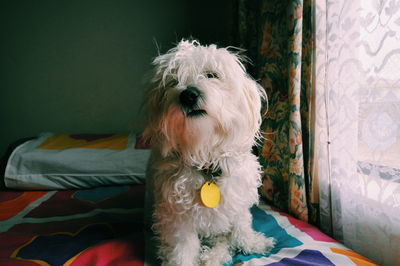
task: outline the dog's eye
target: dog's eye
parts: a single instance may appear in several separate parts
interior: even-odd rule
[[[206,72],[205,74],[206,78],[210,79],[214,78],[218,79],[219,78],[218,75],[214,72]]]
[[[176,87],[174,86],[178,85],[178,81],[174,79],[170,80],[168,83],[167,81],[166,87]]]

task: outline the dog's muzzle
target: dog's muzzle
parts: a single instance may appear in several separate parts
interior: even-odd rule
[[[199,108],[200,103],[202,100],[202,96],[203,98],[201,91],[195,87],[191,86],[189,86],[179,94],[179,101],[182,107],[184,112],[187,117],[193,117],[202,116],[208,113],[204,110]]]

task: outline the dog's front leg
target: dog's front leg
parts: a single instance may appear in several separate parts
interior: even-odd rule
[[[223,265],[228,262],[232,259],[230,251],[230,235],[221,235],[213,237],[209,244],[211,244],[211,247],[207,246],[202,246],[202,254],[200,255],[200,259],[202,263],[201,266],[219,266]]]
[[[246,254],[256,253],[259,254],[263,254],[271,250],[274,246],[275,240],[272,238],[267,238],[261,233],[254,231],[252,227],[252,218],[251,214],[248,209],[247,211],[241,214],[235,221],[233,225],[232,235],[232,239],[234,247]]]
[[[198,237],[197,232],[190,225],[180,224],[171,224],[169,229],[162,232],[160,236],[161,238],[160,254],[163,259],[163,265],[174,266],[191,266],[198,265],[198,261],[200,253],[200,241]]]

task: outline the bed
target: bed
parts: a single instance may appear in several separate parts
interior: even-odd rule
[[[144,226],[145,178],[145,163],[150,153],[135,134],[117,134],[89,136],[42,134],[41,136],[17,146],[8,157],[4,176],[5,186],[0,193],[0,265],[160,265],[154,254],[155,249],[151,231]],[[236,254],[229,265],[377,265],[320,232],[317,228],[287,215],[261,201],[260,205],[252,207],[254,229],[276,239],[277,243],[274,249],[266,254]],[[140,164],[134,166],[124,165],[120,156],[124,157],[128,154]],[[67,161],[64,166],[58,162],[60,158]],[[112,163],[105,162],[105,158],[114,158]],[[40,160],[40,166],[32,160]],[[100,163],[86,161],[89,158]],[[22,154],[19,158],[18,151]]]

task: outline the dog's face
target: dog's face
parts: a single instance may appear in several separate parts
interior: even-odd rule
[[[148,115],[148,124],[144,134],[150,141],[152,145],[159,147],[162,155],[167,157],[171,152],[176,153],[188,160],[200,164],[210,160],[210,156],[218,153],[231,151],[242,152],[250,150],[257,136],[261,119],[260,113],[261,99],[265,94],[258,84],[247,75],[244,68],[237,55],[223,48],[218,48],[214,45],[202,46],[195,41],[181,41],[177,46],[166,53],[157,57],[153,62],[155,66],[155,74],[151,82],[152,86],[147,99]]]

